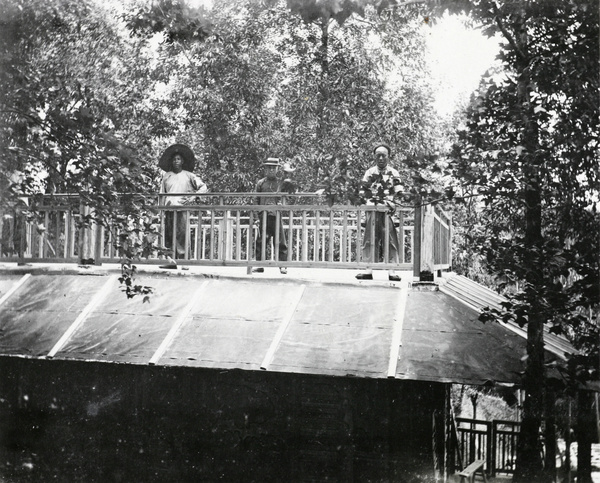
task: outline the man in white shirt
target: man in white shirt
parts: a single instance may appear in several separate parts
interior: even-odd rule
[[[366,201],[366,205],[385,204],[391,209],[388,213],[371,211],[366,213],[366,225],[363,239],[362,252],[362,260],[368,262],[375,262],[384,261],[385,221],[387,216],[389,229],[388,242],[389,263],[399,263],[399,246],[398,237],[392,217],[395,207],[395,197],[403,190],[400,181],[400,176],[397,170],[388,164],[391,153],[390,147],[385,143],[379,143],[374,146],[373,152],[375,157],[376,165],[368,169],[363,177],[361,195]],[[372,269],[368,268],[364,273],[357,274],[356,278],[360,280],[373,280]],[[390,281],[400,281],[400,277],[392,270],[388,270],[388,277]],[[374,233],[374,238],[372,237],[373,225],[375,226]]]
[[[175,144],[166,149],[160,159],[159,166],[165,171],[161,184],[160,190],[161,194],[182,194],[182,196],[164,196],[161,204],[176,206],[184,205],[187,197],[183,193],[207,193],[207,186],[201,179],[192,172],[195,164],[195,157],[191,148],[182,144]],[[173,258],[185,258],[185,245],[187,229],[188,211],[165,211],[165,246],[173,251]],[[173,250],[173,234],[174,224],[176,228],[176,248]]]

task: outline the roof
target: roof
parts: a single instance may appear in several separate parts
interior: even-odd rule
[[[482,285],[475,282],[464,276],[461,276],[454,273],[448,273],[447,276],[440,285],[440,290],[445,293],[459,300],[470,307],[479,312],[487,307],[502,310],[502,303],[507,301],[508,299]],[[544,342],[547,350],[561,359],[566,360],[566,354],[576,353],[576,349],[569,343],[565,337],[551,333],[547,327],[544,327]],[[503,327],[519,335],[523,338],[527,339],[527,330],[512,321],[511,323],[501,323]]]
[[[434,287],[397,283],[354,281],[353,273],[343,281],[297,277],[256,277],[249,275],[223,276],[212,274],[142,272],[135,282],[154,287],[155,292],[145,304],[140,296],[128,300],[121,289],[117,271],[105,270],[92,272],[0,272],[0,356],[7,356],[226,369],[260,370],[369,378],[387,378],[472,384],[483,384],[489,382],[518,383],[526,348],[523,336],[498,324],[484,324],[478,321],[478,310],[472,305]]]

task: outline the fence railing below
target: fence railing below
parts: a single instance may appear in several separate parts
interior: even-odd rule
[[[514,467],[516,460],[516,453],[520,426],[520,422],[500,420],[489,421],[463,418],[456,418],[456,427],[459,449],[463,459],[462,463],[463,467],[478,459],[486,459],[485,469],[487,473],[493,476],[499,473],[508,474],[514,473]]]

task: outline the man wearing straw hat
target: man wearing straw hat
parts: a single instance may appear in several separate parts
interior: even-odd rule
[[[367,200],[367,204],[386,204],[390,209],[390,213],[370,211],[366,213],[366,224],[362,247],[363,261],[372,262],[384,261],[385,222],[388,218],[389,234],[387,240],[389,248],[389,263],[399,263],[399,242],[392,215],[395,210],[394,199],[402,190],[400,182],[400,176],[397,170],[388,165],[391,149],[387,143],[379,142],[374,145],[373,152],[376,164],[367,170],[362,180],[361,196]],[[368,269],[363,273],[356,274],[356,278],[360,280],[373,280],[372,269]],[[390,281],[400,281],[400,277],[393,270],[389,270],[388,277]]]
[[[266,227],[264,224],[263,217],[263,213],[259,213],[259,230],[256,242],[256,248],[255,250],[256,260],[262,260],[262,247],[263,235],[265,239],[265,247],[268,247],[270,240],[275,240],[277,226],[279,226],[279,234],[278,261],[287,261],[288,249],[281,216],[279,218],[279,225],[277,225],[277,213],[266,211]],[[274,193],[281,192],[282,188],[281,184],[277,178],[277,170],[280,165],[280,158],[269,158],[263,164],[265,172],[265,177],[258,181],[255,190],[258,193]],[[277,197],[263,197],[259,196],[257,201],[259,205],[271,205],[279,203]],[[251,272],[259,273],[264,272],[264,267],[254,267]],[[283,275],[287,273],[287,267],[280,267],[280,271]]]
[[[207,191],[207,186],[200,178],[193,173],[195,162],[195,157],[191,148],[183,144],[173,144],[166,149],[159,160],[159,167],[165,171],[161,182],[160,193],[165,194],[203,193]],[[187,211],[165,211],[165,246],[173,251],[173,258],[184,258],[188,214]],[[163,199],[166,206],[178,206],[186,204],[186,196],[164,196]],[[176,248],[173,248],[173,227],[176,222]],[[163,268],[177,268],[173,261],[169,266]]]

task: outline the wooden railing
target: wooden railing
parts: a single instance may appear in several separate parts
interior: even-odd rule
[[[461,418],[456,418],[458,442],[458,448],[463,458],[462,463],[463,467],[478,459],[486,459],[485,469],[487,473],[493,476],[499,473],[508,474],[514,473],[516,458],[516,452],[520,427],[520,423],[514,421],[496,420],[490,421]]]
[[[123,243],[140,244],[145,241],[134,233],[145,224],[154,227],[156,235],[151,241],[150,249],[138,263],[164,263],[165,252],[162,248],[175,245],[178,221],[186,224],[181,263],[195,265],[209,264],[216,265],[359,268],[391,268],[399,270],[412,270],[417,274],[450,268],[451,262],[451,225],[449,217],[435,206],[397,207],[391,219],[386,216],[380,260],[368,260],[363,257],[361,247],[367,231],[365,219],[368,212],[386,212],[390,209],[384,205],[327,205],[318,195],[305,193],[286,195],[260,193],[261,198],[271,204],[256,205],[256,193],[208,193],[200,195],[187,195],[184,205],[167,204],[169,198],[180,198],[181,194],[139,197],[146,213],[141,219],[129,220],[128,235],[111,225],[81,227],[80,220],[91,211],[80,204],[78,197],[66,195],[38,200],[35,207],[36,222],[26,222],[18,212],[3,213],[0,221],[2,233],[0,258],[9,261],[44,262],[76,262],[84,258],[93,258],[96,263],[118,262],[122,257]],[[393,229],[397,231],[399,246],[399,262],[391,258],[388,233]],[[171,216],[169,220],[173,223],[172,240],[165,240],[166,215],[168,211],[182,213],[181,217]],[[268,243],[265,236],[266,222],[271,215],[274,219],[275,234]],[[283,239],[288,247],[286,259],[280,260],[276,248]]]

